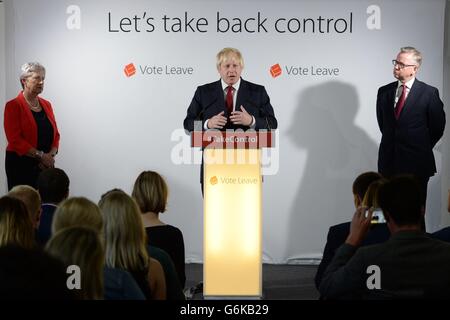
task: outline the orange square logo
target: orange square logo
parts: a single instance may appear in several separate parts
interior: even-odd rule
[[[136,73],[136,69],[133,63],[129,63],[131,64],[126,65],[124,69],[124,72],[127,77],[131,77],[132,76]]]
[[[281,66],[278,64],[276,64],[272,66],[271,65],[270,72],[273,78],[275,78],[279,76],[280,74],[281,76],[282,71]]]
[[[218,179],[217,176],[212,176],[214,177],[210,178],[210,181],[211,185],[216,185],[218,183]]]

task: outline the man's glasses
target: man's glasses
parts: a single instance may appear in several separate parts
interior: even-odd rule
[[[400,62],[396,60],[392,60],[392,65],[393,63],[394,67],[398,67],[399,69],[403,69],[407,67],[413,67],[417,65],[407,65]]]

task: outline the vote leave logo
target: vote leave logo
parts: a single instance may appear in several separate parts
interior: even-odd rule
[[[130,77],[136,74],[136,68],[134,64],[133,63],[129,63],[129,64],[125,66],[124,71],[125,75],[128,77]]]
[[[270,72],[273,78],[275,78],[281,75],[282,71],[281,67],[278,63],[270,67]]]
[[[210,180],[211,185],[216,185],[218,183],[218,179],[217,176],[213,176]]]

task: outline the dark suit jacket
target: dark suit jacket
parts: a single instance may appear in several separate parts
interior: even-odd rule
[[[446,228],[441,229],[431,234],[431,238],[432,237],[439,240],[447,242],[450,242],[450,227],[446,227]]]
[[[381,244],[357,248],[344,243],[339,249],[325,273],[319,288],[320,293],[327,298],[338,298],[353,293],[358,293],[362,296],[371,297],[410,297],[421,298],[450,297],[450,274],[449,270],[450,260],[450,244],[432,238],[421,232],[404,231],[395,233],[388,241]],[[368,290],[366,282],[373,272],[368,272],[367,268],[373,264],[380,268],[381,289]]]
[[[331,262],[339,247],[344,244],[350,232],[350,228],[351,222],[347,222],[339,224],[330,227],[327,237],[327,241],[324,250],[322,259],[318,267],[315,279],[314,278],[316,287],[318,289],[325,271]],[[383,224],[373,224],[370,229],[366,237],[360,246],[364,246],[376,244],[384,242],[388,240],[390,236],[390,232],[386,224],[382,223]]]
[[[44,246],[50,238],[51,236],[51,230],[54,214],[57,208],[57,206],[52,204],[43,204],[41,208],[42,208],[42,211],[40,219],[39,227],[37,233],[37,237],[40,244]]]
[[[190,132],[195,131],[204,131],[204,122],[223,111],[225,112],[225,116],[229,117],[225,102],[225,98],[220,79],[218,81],[200,86],[197,89],[187,111],[187,115],[183,123],[184,129]],[[275,117],[273,108],[270,103],[270,99],[264,87],[247,81],[241,78],[241,81],[237,97],[235,110],[240,110],[241,105],[245,108],[247,112],[255,118],[255,130],[266,129],[270,130],[277,128],[277,120]],[[239,129],[246,130],[250,127],[234,125],[229,121],[224,129]],[[194,121],[201,121],[201,127],[194,127]],[[202,164],[200,175],[200,180],[203,184],[203,166]]]
[[[446,120],[442,102],[437,89],[420,81],[415,79],[398,120],[394,117],[394,100],[398,82],[394,82],[380,88],[377,97],[377,118],[382,137],[379,150],[378,165],[379,172],[386,176],[402,173],[414,174],[420,177],[431,177],[436,171],[435,161],[432,149],[443,134]]]
[[[221,111],[225,111],[225,116],[229,116],[226,107],[224,93],[221,84],[221,80],[215,82],[203,85],[198,87],[187,111],[187,115],[184,121],[184,128],[191,133],[194,129],[194,121],[198,120],[202,121],[202,127],[198,130],[203,130],[205,121],[220,113]],[[241,81],[236,102],[236,110],[240,111],[241,104],[246,109],[248,113],[255,117],[256,125],[254,130],[265,129],[277,129],[277,121],[275,117],[273,107],[271,106],[269,97],[264,87],[244,80],[241,77]],[[235,129],[240,128],[245,130],[249,127],[235,126],[230,123],[228,123],[225,129]]]

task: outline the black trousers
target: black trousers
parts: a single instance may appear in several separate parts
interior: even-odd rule
[[[24,156],[20,156],[14,152],[7,151],[5,158],[5,167],[8,185],[8,190],[11,190],[14,186],[21,185],[28,185],[37,188],[37,179],[40,172],[39,163],[36,159],[30,157]]]

